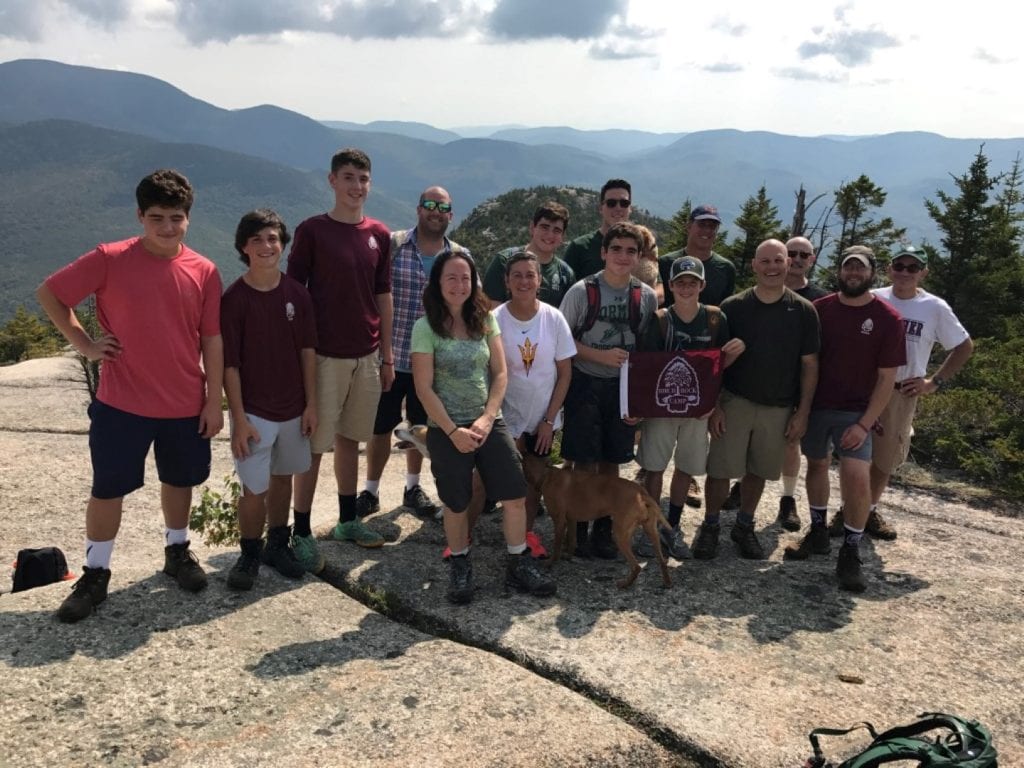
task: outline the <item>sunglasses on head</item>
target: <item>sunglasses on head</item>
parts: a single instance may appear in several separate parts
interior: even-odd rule
[[[627,199],[615,199],[609,198],[604,201],[604,203],[607,207],[612,208],[618,206],[624,208],[628,208],[631,204],[631,200]]]
[[[923,268],[919,263],[893,263],[891,266],[894,271],[901,272],[906,271],[913,274],[920,272]]]
[[[793,250],[789,250],[787,255],[791,258],[802,258],[806,259],[811,257],[813,254],[809,252],[799,251]]]
[[[439,202],[431,200],[421,200],[420,205],[424,210],[431,211],[437,210],[443,213],[450,213],[452,210],[452,204],[445,202]]]

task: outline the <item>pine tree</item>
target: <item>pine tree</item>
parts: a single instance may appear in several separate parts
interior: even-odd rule
[[[766,239],[781,236],[783,227],[778,217],[778,209],[767,195],[766,188],[763,184],[755,196],[748,197],[742,206],[741,211],[735,222],[743,232],[743,236],[735,239],[728,245],[724,254],[733,261],[737,269],[737,289],[748,287],[753,283],[753,275],[750,265],[753,259],[757,246]]]

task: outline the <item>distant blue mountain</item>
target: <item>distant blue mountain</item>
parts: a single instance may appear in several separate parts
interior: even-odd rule
[[[611,157],[623,157],[667,146],[686,134],[682,133],[655,133],[637,130],[616,129],[587,131],[562,126],[560,127],[517,128],[494,131],[489,138],[516,142],[531,145],[550,144],[567,146],[587,151],[595,152]]]

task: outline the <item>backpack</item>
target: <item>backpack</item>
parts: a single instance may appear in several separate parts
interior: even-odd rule
[[[600,287],[596,275],[592,275],[584,279],[584,284],[586,289],[587,309],[581,325],[576,329],[575,338],[578,339],[593,327],[597,319],[601,305],[601,298]],[[642,283],[635,277],[631,276],[628,287],[629,295],[629,326],[635,338],[638,334],[641,322],[642,296]]]
[[[657,310],[656,316],[658,321],[662,344],[666,351],[671,351],[670,324],[669,312],[672,312],[671,307]],[[707,316],[707,322],[708,328],[713,344],[718,340],[718,330],[721,318],[721,311],[719,307],[715,306],[705,305]]]
[[[12,593],[50,584],[63,580],[74,578],[69,573],[64,553],[58,547],[46,547],[38,549],[22,549],[18,553],[14,569]]]
[[[976,720],[965,720],[955,715],[930,712],[921,714],[916,722],[877,733],[872,724],[864,722],[847,729],[817,728],[808,735],[814,754],[807,761],[804,768],[874,768],[883,764],[898,761],[912,761],[921,768],[997,768],[997,755],[990,732]],[[864,727],[874,740],[861,752],[838,764],[827,762],[818,742],[818,735],[844,735]],[[934,729],[948,732],[929,739],[926,734]]]

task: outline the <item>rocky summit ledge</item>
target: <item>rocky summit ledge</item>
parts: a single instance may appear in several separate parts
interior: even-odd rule
[[[187,596],[161,574],[162,547],[155,468],[148,467],[149,486],[129,498],[115,553],[110,597],[93,618],[69,627],[52,618],[67,584],[0,598],[0,765],[73,765],[526,766],[725,766],[770,768],[800,766],[808,753],[807,732],[817,725],[900,724],[929,709],[978,718],[993,730],[1003,766],[1024,765],[1024,584],[1018,566],[1024,523],[916,493],[892,491],[883,511],[900,532],[897,541],[868,543],[862,548],[870,587],[861,597],[838,592],[834,582],[834,556],[801,563],[782,562],[782,546],[797,537],[774,524],[778,487],[770,484],[758,516],[758,531],[770,554],[764,562],[741,561],[726,538],[732,516],[724,515],[722,548],[716,561],[673,563],[670,591],[647,569],[627,592],[614,587],[624,563],[574,560],[557,564],[558,596],[541,600],[505,593],[502,576],[504,554],[499,515],[484,517],[474,536],[475,601],[467,607],[448,606],[441,525],[420,520],[399,508],[405,462],[396,454],[382,483],[382,513],[367,519],[389,542],[376,552],[324,540],[329,565],[323,578],[289,582],[264,568],[253,592],[235,595],[223,583],[236,554],[231,548],[195,546],[212,579],[206,592]],[[10,562],[20,547],[58,544],[78,572],[89,471],[82,395],[62,378],[63,362],[37,361],[0,370],[0,557]],[[336,512],[329,462],[325,463],[313,522],[325,537]],[[227,444],[215,442],[213,484],[231,470]],[[850,737],[824,742],[838,758],[859,739]],[[688,508],[683,524],[690,541],[700,513]],[[550,543],[550,520],[541,517],[537,530]]]

